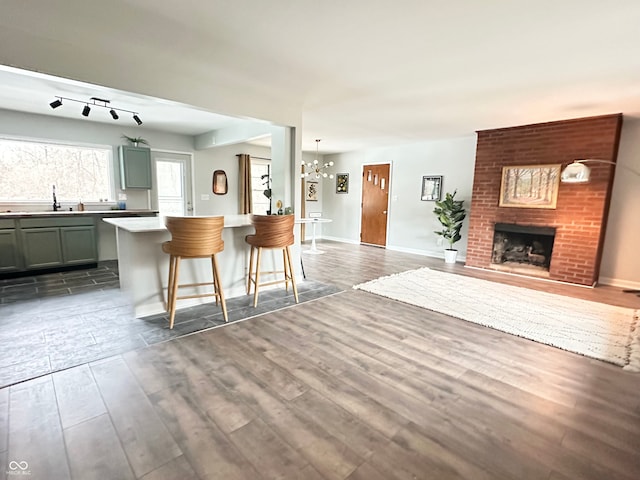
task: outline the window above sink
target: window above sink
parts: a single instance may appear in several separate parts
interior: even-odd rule
[[[34,207],[40,210],[50,210],[53,203],[53,185],[58,202],[109,202],[113,200],[114,192],[112,173],[112,149],[108,147],[99,147],[54,143],[32,140],[0,138],[0,203],[16,205],[29,204],[29,211]],[[38,208],[36,204],[42,204],[42,208]],[[24,210],[19,207],[12,210]]]

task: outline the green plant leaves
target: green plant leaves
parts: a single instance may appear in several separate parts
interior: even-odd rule
[[[460,233],[463,223],[463,221],[466,217],[466,211],[463,205],[464,200],[455,200],[456,190],[452,193],[446,193],[444,199],[440,201],[436,201],[434,211],[443,228],[442,230],[434,231],[434,233],[443,237],[448,241],[451,249],[453,249],[453,244],[461,239]]]

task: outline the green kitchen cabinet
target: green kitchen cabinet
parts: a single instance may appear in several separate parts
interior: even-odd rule
[[[91,217],[36,217],[19,220],[19,229],[25,269],[30,270],[52,268],[96,263],[98,259],[95,220]]]
[[[93,263],[98,261],[97,255],[95,226],[77,226],[73,227],[64,227],[60,228],[60,232],[64,265],[69,265]]]
[[[130,188],[139,189],[152,189],[152,174],[150,149],[145,147],[119,146],[120,176],[122,190]]]
[[[22,266],[17,234],[13,220],[0,220],[0,273],[16,271],[20,270]]]
[[[23,252],[25,259],[25,268],[30,269],[51,268],[63,265],[62,247],[60,237],[59,228],[55,227],[49,227],[47,228],[26,228],[21,230]]]

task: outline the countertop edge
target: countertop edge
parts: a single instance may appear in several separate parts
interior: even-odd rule
[[[119,210],[83,211],[33,212],[0,212],[0,219],[40,218],[60,217],[83,216],[114,217],[149,216],[153,217],[158,215],[158,210],[140,210]]]

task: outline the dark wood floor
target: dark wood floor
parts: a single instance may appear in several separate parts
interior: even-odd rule
[[[26,465],[31,479],[245,479],[282,478],[371,480],[392,479],[640,479],[640,376],[611,365],[350,288],[354,284],[422,265],[640,309],[640,299],[610,287],[591,289],[552,284],[446,265],[439,260],[369,247],[323,243],[326,255],[304,256],[307,277],[346,289],[340,293],[246,321],[168,341],[56,373],[0,390],[0,469],[9,479]]]

